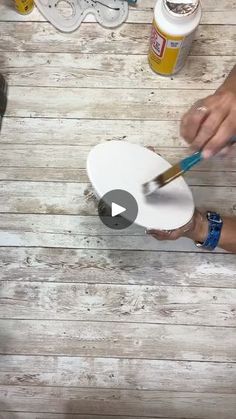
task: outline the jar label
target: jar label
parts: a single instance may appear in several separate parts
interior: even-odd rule
[[[151,36],[150,40],[149,59],[149,63],[151,67],[155,72],[165,75],[170,75],[180,70],[184,64],[187,57],[189,53],[190,49],[194,36],[195,31],[186,37],[182,36],[172,36],[168,34],[161,31],[158,27],[154,19],[152,26]]]
[[[166,45],[167,39],[157,30],[155,26],[152,27],[151,38],[151,46],[155,54],[160,58],[162,58]]]

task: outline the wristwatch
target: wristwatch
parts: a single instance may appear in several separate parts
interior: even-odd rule
[[[204,248],[208,250],[214,250],[217,246],[219,242],[223,225],[223,221],[221,217],[218,213],[214,212],[208,211],[206,215],[207,216],[208,224],[208,234],[206,239],[203,243],[195,242],[196,246],[199,248]]]

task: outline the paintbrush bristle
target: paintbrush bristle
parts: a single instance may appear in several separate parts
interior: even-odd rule
[[[183,171],[178,163],[166,171],[158,176],[154,179],[150,181],[145,183],[143,186],[143,192],[145,195],[149,195],[153,193],[158,189],[166,185],[175,179],[182,175]]]
[[[155,192],[159,187],[158,183],[157,185],[155,178],[154,180],[148,182],[142,185],[143,194],[145,195],[149,195]]]

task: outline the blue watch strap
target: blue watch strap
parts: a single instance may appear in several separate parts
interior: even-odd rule
[[[208,231],[208,235],[206,239],[203,243],[197,243],[197,247],[202,247],[208,250],[214,250],[217,246],[219,242],[222,229],[223,225],[223,221],[218,213],[214,212],[207,212],[207,217],[209,225]]]

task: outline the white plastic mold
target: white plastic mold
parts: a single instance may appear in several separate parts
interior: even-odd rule
[[[122,24],[127,19],[128,13],[128,1],[122,0],[34,0],[39,10],[49,22],[62,32],[72,32],[77,29],[88,14],[93,14],[98,23],[105,27],[110,28],[116,27]]]

